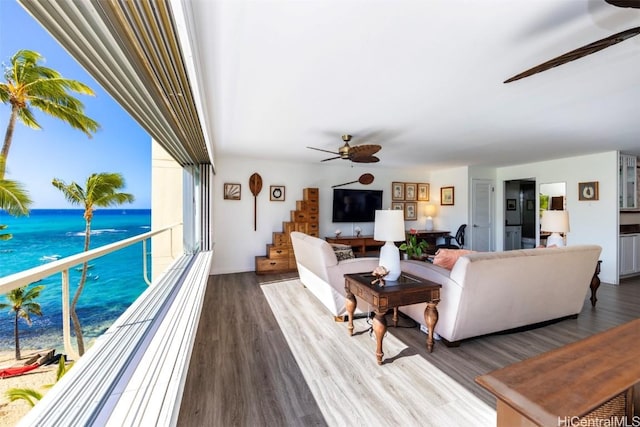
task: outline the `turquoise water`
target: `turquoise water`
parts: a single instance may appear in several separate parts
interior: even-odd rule
[[[0,211],[0,223],[10,227],[4,231],[13,234],[13,239],[0,242],[0,277],[44,264],[53,260],[83,252],[85,223],[82,210],[72,209],[33,209],[29,217],[15,218]],[[89,276],[78,305],[78,313],[83,329],[86,344],[104,332],[113,322],[146,288],[143,275],[142,241],[133,245],[90,262]],[[41,305],[43,317],[32,316],[32,327],[20,320],[20,348],[55,348],[62,352],[61,274],[57,273],[36,284],[46,286],[36,301]],[[102,209],[94,212],[90,245],[91,249],[150,231],[151,211],[143,209]],[[0,314],[0,351],[13,349],[15,345],[13,334],[13,314],[4,309]],[[75,268],[70,271],[70,292],[72,298],[81,275]],[[0,295],[0,300],[8,302],[4,295]],[[150,272],[150,258],[147,265]],[[146,249],[150,251],[150,241]]]

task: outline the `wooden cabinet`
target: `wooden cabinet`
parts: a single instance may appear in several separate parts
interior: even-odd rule
[[[619,237],[619,267],[620,271],[618,275],[622,276],[631,275],[640,273],[640,234],[626,234]]]
[[[378,256],[380,248],[387,242],[378,241],[373,239],[373,236],[341,236],[339,237],[326,237],[325,240],[330,243],[347,245],[351,246],[355,254],[362,256],[367,255]]]
[[[302,232],[313,236],[318,237],[319,233],[319,192],[318,188],[305,188],[303,191],[303,200],[296,201],[296,209],[290,212],[290,220],[283,222],[282,232],[273,232],[272,243],[266,244],[266,256],[255,256],[255,268],[256,274],[280,273],[284,272],[295,271],[297,267],[293,250],[290,238],[290,232],[295,231]]]
[[[621,154],[619,160],[619,209],[638,209],[638,181],[637,158],[634,156]]]

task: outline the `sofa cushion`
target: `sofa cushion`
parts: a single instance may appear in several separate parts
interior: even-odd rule
[[[433,264],[447,269],[451,270],[457,261],[459,257],[475,252],[474,251],[461,249],[452,249],[440,248],[436,254],[433,260]]]
[[[351,246],[347,245],[339,244],[331,244],[332,247],[338,261],[341,261],[355,258],[353,251]]]

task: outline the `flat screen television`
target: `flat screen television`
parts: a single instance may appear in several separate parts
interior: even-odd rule
[[[382,204],[383,190],[340,189],[333,189],[332,221],[336,223],[345,222],[374,222],[375,218],[375,210],[382,210]]]

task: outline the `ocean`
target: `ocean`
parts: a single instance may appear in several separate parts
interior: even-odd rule
[[[13,235],[12,239],[0,242],[0,277],[41,265],[83,251],[85,222],[82,209],[33,209],[28,217],[16,218],[0,211],[0,224],[7,225],[7,229],[2,231]],[[105,331],[147,287],[143,277],[142,241],[126,248],[91,261],[86,284],[79,302],[77,311],[83,328],[85,346]],[[63,353],[62,335],[61,272],[36,283],[45,287],[36,301],[41,305],[42,316],[31,316],[32,326],[28,326],[24,320],[19,320],[20,344],[22,349],[54,348]],[[150,231],[151,219],[151,209],[98,209],[94,211],[90,245],[92,249]],[[0,313],[0,351],[13,350],[15,346],[13,329],[14,321],[13,313],[3,309]],[[74,295],[81,273],[74,268],[70,272],[70,299]],[[8,302],[5,295],[0,295],[0,301]],[[148,254],[148,262],[149,278],[151,261]],[[150,241],[147,241],[147,251],[151,250]],[[72,330],[72,341],[75,348],[75,338]]]

